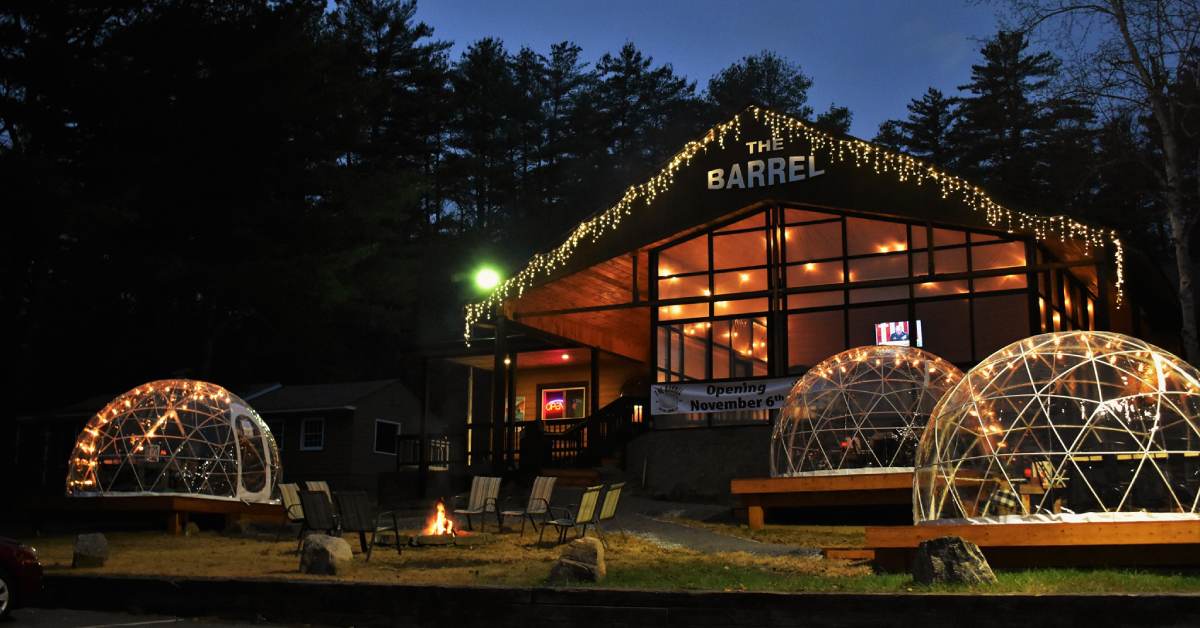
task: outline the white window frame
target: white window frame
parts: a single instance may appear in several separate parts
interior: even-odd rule
[[[397,450],[392,452],[378,450],[378,442],[378,425],[381,423],[391,424],[396,426],[396,437],[402,434],[402,423],[399,421],[384,419],[375,419],[374,424],[374,440],[373,447],[374,453],[393,456],[398,455],[398,443],[393,442],[393,446]]]
[[[301,420],[300,431],[300,451],[323,451],[325,443],[325,419],[322,417],[309,417]],[[319,446],[311,446],[307,445],[308,426],[312,423],[319,423],[320,429],[321,442]]]

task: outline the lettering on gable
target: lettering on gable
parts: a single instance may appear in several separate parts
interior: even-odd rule
[[[819,169],[814,155],[765,156],[766,153],[776,153],[784,150],[782,138],[773,138],[769,140],[745,142],[750,158],[744,163],[736,163],[726,168],[711,169],[707,173],[707,186],[708,190],[733,189],[748,189],[801,181],[825,174],[824,170]]]

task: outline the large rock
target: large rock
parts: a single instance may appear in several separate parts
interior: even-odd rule
[[[573,541],[564,548],[559,558],[552,567],[548,581],[554,584],[567,584],[577,582],[598,582],[604,579],[606,575],[606,566],[604,548],[601,542],[595,538],[585,537]]]
[[[336,575],[345,568],[352,560],[352,553],[350,545],[342,538],[318,534],[312,534],[305,537],[301,551],[300,564],[300,572],[309,574]]]
[[[102,567],[110,554],[106,537],[100,533],[89,533],[77,535],[74,547],[72,567]]]
[[[960,537],[954,536],[946,536],[924,541],[918,547],[914,560],[912,572],[914,582],[921,584],[931,584],[952,583],[974,585],[996,583],[996,578],[985,557],[977,545]]]

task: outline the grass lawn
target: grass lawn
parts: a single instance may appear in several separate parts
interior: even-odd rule
[[[760,530],[752,530],[745,524],[714,523],[679,517],[669,517],[664,520],[683,525],[705,529],[718,533],[768,543],[826,548],[845,547],[862,547],[865,543],[865,528],[861,526],[768,525]]]
[[[39,550],[48,573],[92,573],[178,577],[326,579],[380,583],[415,584],[535,586],[543,583],[559,550],[553,547],[537,547],[531,535],[502,534],[490,545],[475,547],[437,547],[405,550],[401,557],[391,548],[377,547],[370,563],[362,561],[355,538],[348,537],[357,558],[344,575],[334,577],[299,575],[294,539],[275,541],[227,537],[207,532],[191,537],[176,537],[154,532],[118,532],[108,534],[111,556],[105,568],[70,569],[73,536],[58,536],[30,540]],[[610,538],[606,587],[660,590],[886,592],[966,591],[962,588],[931,588],[914,586],[907,575],[875,575],[867,565],[795,556],[766,557],[741,553],[706,554],[681,548],[666,548],[639,536],[614,534]],[[1200,575],[1138,571],[1047,569],[998,573],[1000,583],[977,591],[998,593],[1137,592],[1200,592]],[[787,539],[848,539],[857,533],[848,531],[778,528],[769,538],[777,542]]]

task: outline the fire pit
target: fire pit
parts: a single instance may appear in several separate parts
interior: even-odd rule
[[[458,529],[451,518],[447,514],[443,500],[439,499],[436,503],[434,514],[430,518],[425,528],[418,534],[411,537],[411,545],[415,547],[428,547],[453,545],[468,546],[487,544],[494,540],[490,534],[469,532]]]

